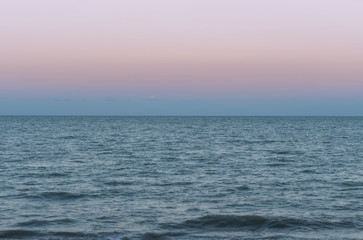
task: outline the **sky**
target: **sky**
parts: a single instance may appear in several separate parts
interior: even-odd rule
[[[178,0],[1,0],[0,5],[0,115],[254,115],[342,115],[363,116],[363,0]]]

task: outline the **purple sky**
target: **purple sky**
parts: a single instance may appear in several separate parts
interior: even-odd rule
[[[37,114],[140,115],[363,115],[363,1],[357,0],[249,0],[185,0],[181,1],[159,0],[51,0],[4,0],[0,4],[0,115],[17,114]]]

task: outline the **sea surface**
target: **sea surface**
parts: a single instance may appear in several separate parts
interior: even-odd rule
[[[163,239],[201,239],[363,239],[363,117],[27,117],[9,117],[0,117],[0,239],[133,239],[152,240]]]

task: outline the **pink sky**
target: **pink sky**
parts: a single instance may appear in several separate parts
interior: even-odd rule
[[[16,94],[25,92],[80,91],[92,93],[105,92],[122,95],[128,92],[165,95],[220,96],[224,97],[244,95],[310,95],[363,95],[363,1],[357,0],[248,0],[185,0],[181,1],[157,0],[7,0],[0,3],[0,90]]]

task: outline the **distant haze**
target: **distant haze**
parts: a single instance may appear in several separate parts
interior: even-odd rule
[[[298,115],[363,115],[363,0],[248,0],[185,0],[179,1],[159,0],[6,0],[0,3],[0,115],[36,114],[47,115]]]

